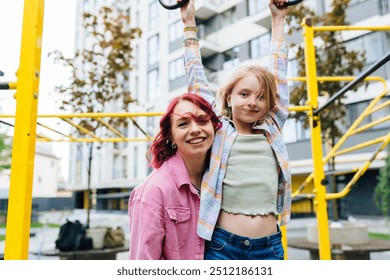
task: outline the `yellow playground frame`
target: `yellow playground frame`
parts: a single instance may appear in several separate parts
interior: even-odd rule
[[[298,190],[294,192],[292,196],[305,196],[313,199],[318,223],[319,254],[321,260],[331,260],[331,252],[327,208],[327,200],[338,199],[348,194],[351,188],[364,173],[382,150],[386,148],[390,140],[390,132],[382,137],[342,150],[338,150],[348,137],[378,124],[390,120],[390,115],[361,127],[357,127],[366,116],[385,107],[390,105],[390,101],[377,105],[378,101],[389,93],[386,82],[383,78],[364,75],[357,77],[317,77],[314,40],[314,32],[362,30],[371,31],[390,31],[390,26],[380,26],[376,27],[368,26],[324,26],[318,27],[312,26],[309,18],[302,21],[305,52],[306,70],[307,76],[302,78],[293,78],[293,80],[307,83],[308,96],[307,105],[292,107],[289,110],[306,112],[310,121],[311,143],[313,166],[313,171]],[[143,131],[134,118],[141,117],[160,117],[164,112],[146,113],[57,114],[37,116],[37,111],[40,74],[41,48],[44,11],[44,0],[24,0],[24,7],[22,37],[20,53],[20,64],[17,74],[17,82],[11,82],[1,85],[0,89],[16,89],[16,115],[0,115],[0,119],[9,118],[15,118],[14,137],[12,155],[10,187],[7,216],[7,231],[4,258],[10,260],[19,260],[28,259],[29,237],[32,200],[32,190],[35,147],[36,141],[47,142],[51,141],[92,142],[150,141],[152,137]],[[322,148],[320,111],[318,99],[318,82],[352,81],[348,84],[352,86],[362,80],[378,82],[384,85],[382,90],[330,152],[324,158]],[[325,178],[324,165],[333,157],[376,144],[379,145],[372,157],[361,166],[348,172],[356,174],[340,193],[326,193],[326,189],[323,183]],[[77,129],[85,133],[86,138],[80,138],[70,135],[65,135],[59,140],[54,140],[36,133],[38,118],[58,118],[68,123]],[[128,138],[106,122],[106,118],[130,118],[135,126],[143,132],[145,138]],[[111,131],[115,136],[111,138],[103,138],[91,133],[73,122],[72,118],[94,118]],[[314,190],[312,194],[302,194],[301,191],[313,181]],[[382,60],[371,68],[372,72],[389,60],[390,52]],[[282,226],[283,236],[283,243],[288,259],[286,228]],[[42,125],[47,129],[58,132],[50,127]]]

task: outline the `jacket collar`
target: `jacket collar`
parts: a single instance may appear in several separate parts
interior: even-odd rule
[[[179,152],[176,152],[167,162],[167,166],[169,170],[169,173],[173,180],[176,186],[179,188],[185,185],[191,185],[190,178],[188,172],[184,163],[184,161]]]

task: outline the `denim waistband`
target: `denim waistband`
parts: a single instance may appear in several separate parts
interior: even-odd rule
[[[245,248],[249,247],[253,248],[254,247],[259,247],[270,246],[273,242],[278,241],[280,241],[282,234],[280,230],[279,225],[277,225],[277,233],[259,238],[253,238],[237,235],[233,233],[227,231],[220,227],[216,226],[213,233],[213,236],[221,238],[225,240],[229,243],[237,246],[241,246]]]

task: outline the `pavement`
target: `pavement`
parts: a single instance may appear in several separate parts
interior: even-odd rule
[[[59,232],[59,228],[51,228],[46,225],[52,223],[61,224],[65,223],[66,219],[73,220],[78,220],[85,225],[87,219],[85,210],[75,210],[73,211],[56,211],[44,212],[39,214],[38,220],[45,225],[41,228],[35,228],[31,230],[31,235],[29,243],[29,252],[35,252],[35,254],[29,254],[29,259],[60,259],[57,257],[49,257],[40,255],[40,252],[47,250],[55,249],[55,241],[58,237]],[[90,227],[97,227],[101,226],[110,227],[115,227],[119,226],[123,228],[125,232],[126,239],[129,240],[129,230],[127,213],[121,212],[97,212],[92,210],[90,216]],[[348,222],[367,225],[368,232],[390,234],[390,225],[386,224],[385,220],[378,217],[350,217]],[[316,223],[316,218],[293,218],[287,226],[287,237],[289,238],[306,236],[308,225],[312,225]],[[288,256],[289,260],[310,260],[310,256],[308,250],[297,249],[288,247]],[[369,257],[374,260],[390,260],[390,251],[372,252]],[[117,254],[117,259],[123,260],[127,260],[127,252],[122,252]],[[0,240],[0,255],[4,253],[5,242]],[[0,234],[5,234],[5,229],[0,229]]]

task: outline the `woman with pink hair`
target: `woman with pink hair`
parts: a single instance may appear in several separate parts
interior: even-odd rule
[[[154,260],[195,259],[202,260],[204,256],[204,240],[196,235],[196,231],[200,201],[200,187],[203,175],[209,164],[210,151],[216,130],[220,128],[220,122],[208,102],[201,97],[187,93],[172,100],[168,107],[167,111],[160,120],[160,129],[151,146],[150,151],[152,157],[151,164],[154,170],[145,180],[132,191],[129,201],[130,237],[129,259],[136,260]]]

